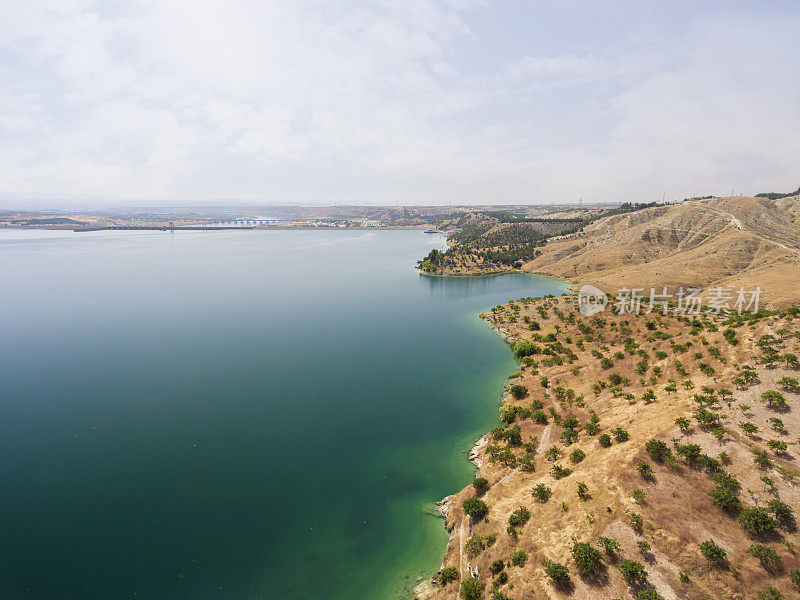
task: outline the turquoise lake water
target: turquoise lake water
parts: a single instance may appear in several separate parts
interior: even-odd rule
[[[12,599],[246,599],[315,600],[407,598],[418,579],[437,571],[448,539],[441,520],[426,514],[426,507],[469,482],[473,472],[465,456],[474,439],[494,425],[502,382],[516,367],[507,345],[476,317],[479,312],[508,299],[562,292],[565,286],[553,280],[521,275],[462,279],[421,277],[412,266],[443,238],[414,231],[365,231],[65,232],[0,230],[0,540],[0,597]]]

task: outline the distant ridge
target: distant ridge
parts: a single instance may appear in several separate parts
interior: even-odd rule
[[[790,195],[761,194],[755,197],[740,197],[693,199],[678,204],[653,207],[631,213],[601,218],[578,232],[551,239],[539,249],[540,255],[523,265],[524,271],[568,278],[580,283],[590,283],[610,293],[624,287],[694,286],[699,287],[762,288],[764,301],[775,307],[800,302],[800,197],[796,192]]]

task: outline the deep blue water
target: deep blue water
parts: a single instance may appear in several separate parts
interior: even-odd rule
[[[0,230],[0,540],[0,597],[40,599],[237,599],[324,600],[401,597],[437,569],[447,540],[442,521],[425,514],[426,505],[465,485],[473,475],[464,455],[472,441],[495,422],[501,384],[515,366],[507,346],[476,317],[478,312],[511,298],[561,292],[565,286],[552,280],[522,275],[461,279],[421,277],[412,265],[442,238],[414,231],[49,232]]]

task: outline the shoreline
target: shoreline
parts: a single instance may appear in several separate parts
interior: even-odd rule
[[[423,226],[416,225],[412,226],[354,226],[350,227],[320,226],[256,226],[248,227],[226,226],[183,225],[171,227],[167,225],[94,226],[86,227],[76,227],[72,225],[14,226],[0,225],[0,229],[21,230],[70,231],[77,233],[99,231],[192,231],[210,231],[221,230],[226,231],[239,230],[243,231],[294,230],[349,231],[389,230],[394,231],[424,231]]]
[[[454,491],[440,500],[434,502],[438,512],[438,518],[444,519],[444,527],[449,536],[442,558],[440,566],[430,579],[420,582],[414,589],[413,600],[428,600],[436,595],[439,590],[436,585],[436,581],[441,571],[445,567],[450,547],[457,533],[455,523],[448,522],[448,516],[456,504],[457,496],[464,488]],[[483,476],[482,470],[484,454],[483,452],[490,442],[491,429],[479,436],[472,444],[467,453],[467,461],[475,467],[474,477]],[[507,346],[511,347],[513,339],[508,332],[493,321],[489,319],[489,314],[482,311],[475,316],[478,320],[488,326]],[[500,388],[498,409],[503,403],[503,398],[515,372],[513,371],[506,376]],[[565,283],[572,282],[560,278],[530,273],[518,273],[539,277],[543,277]],[[571,285],[562,292],[561,296],[570,295]],[[492,276],[515,273],[500,272],[487,276]],[[447,275],[420,273],[440,277],[447,277]],[[479,277],[488,275],[474,275],[470,277]],[[463,539],[458,545],[463,546]]]
[[[578,285],[578,282],[568,278],[537,272],[533,272],[520,270],[503,270],[488,272],[466,273],[462,274],[458,273],[443,273],[422,271],[418,266],[414,268],[423,276],[443,278],[466,278],[493,277],[501,275],[526,275],[545,278],[563,283],[569,284],[568,289],[573,290],[573,287]]]

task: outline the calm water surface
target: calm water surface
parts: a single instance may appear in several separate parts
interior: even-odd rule
[[[262,231],[200,232],[45,232],[1,230],[0,245],[0,597],[14,599],[304,599],[401,598],[438,568],[447,538],[442,521],[426,514],[426,506],[468,483],[473,473],[464,455],[473,440],[495,422],[501,382],[515,367],[510,351],[475,315],[510,298],[562,292],[562,283],[528,276],[458,279],[424,278],[413,269],[416,260],[442,239],[419,232]]]

